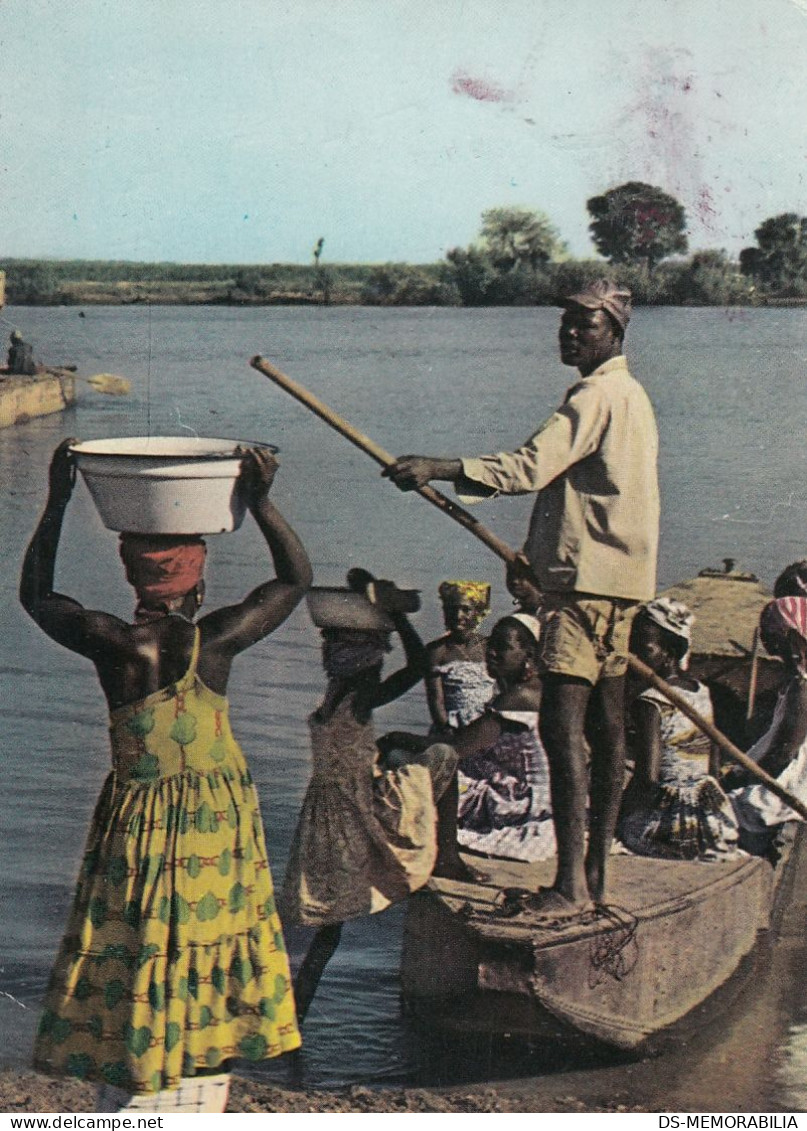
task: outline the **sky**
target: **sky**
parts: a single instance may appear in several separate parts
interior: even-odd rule
[[[806,214],[804,177],[807,155],[807,0],[185,0],[0,0],[0,50],[6,77],[0,89],[0,257],[92,258],[207,263],[310,262],[317,238],[325,237],[322,262],[431,262],[477,238],[484,209],[515,206],[544,211],[576,257],[592,254],[586,199],[628,180],[645,180],[675,195],[686,208],[691,249],[720,246],[735,255],[764,218],[787,210]]]

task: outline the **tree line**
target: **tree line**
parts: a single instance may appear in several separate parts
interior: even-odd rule
[[[807,300],[807,218],[788,212],[767,219],[755,230],[756,245],[744,248],[735,262],[721,249],[699,250],[689,255],[686,213],[680,202],[659,187],[632,180],[587,200],[590,234],[600,259],[573,259],[557,230],[545,213],[527,208],[491,208],[482,214],[479,236],[469,246],[451,248],[442,262],[430,264],[328,264],[323,261],[325,237],[317,239],[311,264],[217,265],[99,261],[0,260],[7,277],[7,301],[14,304],[119,302],[232,303],[358,303],[368,305],[545,305],[607,273],[631,287],[637,304],[673,304],[727,305]]]

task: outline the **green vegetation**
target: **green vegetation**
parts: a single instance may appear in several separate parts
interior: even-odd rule
[[[0,259],[7,276],[6,295],[10,304],[220,304],[243,305],[293,304],[428,305],[550,305],[606,273],[631,288],[637,305],[727,305],[807,300],[807,219],[790,212],[765,220],[756,230],[757,247],[745,247],[736,263],[720,249],[698,250],[687,258],[686,214],[680,203],[658,187],[629,181],[587,201],[592,239],[602,258],[573,259],[547,215],[527,208],[492,208],[482,213],[479,237],[468,246],[451,248],[442,263],[322,264],[325,238],[320,236],[313,249],[311,264],[213,265],[111,261]]]
[[[672,255],[686,252],[687,247],[685,210],[677,200],[660,189],[642,182],[629,182],[588,200],[587,208],[593,219],[589,227],[595,246],[599,252],[613,264],[643,264],[650,274],[658,262]]]

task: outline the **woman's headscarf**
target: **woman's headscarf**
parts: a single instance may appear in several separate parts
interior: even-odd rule
[[[440,598],[444,603],[452,598],[463,599],[473,604],[479,611],[480,619],[488,614],[490,610],[491,583],[469,580],[445,580],[440,585],[438,591]]]
[[[643,606],[643,612],[652,621],[667,631],[682,639],[686,642],[686,649],[679,662],[679,667],[683,670],[688,669],[689,651],[691,646],[692,628],[695,621],[694,615],[684,603],[669,597],[659,597],[649,602]]]
[[[206,556],[206,543],[198,536],[145,535],[125,533],[121,535],[119,552],[125,567],[127,580],[134,588],[141,604],[152,605],[182,597],[193,590],[202,579]]]
[[[531,614],[518,612],[507,614],[502,620],[516,620],[526,628],[536,642],[539,642],[541,637],[541,628],[539,619],[535,616]]]

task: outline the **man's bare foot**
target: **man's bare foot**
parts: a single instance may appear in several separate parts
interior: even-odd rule
[[[523,909],[531,914],[552,919],[572,918],[593,910],[593,904],[589,899],[573,900],[568,898],[555,888],[539,888],[537,892],[530,894],[523,899]]]
[[[453,880],[460,882],[481,884],[490,881],[490,874],[474,868],[463,861],[460,856],[450,859],[437,861],[432,873],[435,877]]]

